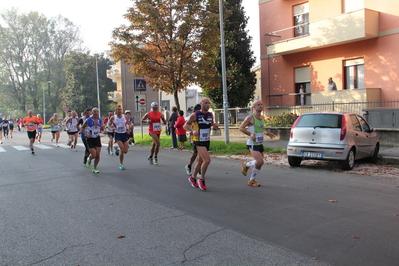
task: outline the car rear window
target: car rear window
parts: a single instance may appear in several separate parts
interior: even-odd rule
[[[306,115],[302,115],[296,126],[299,127],[316,127],[335,128],[340,128],[341,126],[341,115],[339,114],[304,114]]]

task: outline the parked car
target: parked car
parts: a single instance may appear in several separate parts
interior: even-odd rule
[[[304,114],[298,117],[291,128],[289,141],[287,147],[288,163],[294,167],[300,166],[302,160],[312,159],[313,160],[332,160],[339,161],[343,170],[352,170],[355,160],[367,158],[373,163],[377,162],[379,149],[379,138],[363,117],[355,113],[341,112],[316,112]]]

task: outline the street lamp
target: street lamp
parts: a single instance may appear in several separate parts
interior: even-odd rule
[[[46,123],[46,115],[45,100],[45,90],[43,87],[43,119],[45,125]],[[50,84],[52,84],[52,81],[48,81],[46,82],[48,85],[48,89],[50,92]]]
[[[228,102],[226,73],[226,69],[225,48],[224,32],[223,15],[223,0],[219,0],[219,6],[220,28],[220,32],[221,50],[221,54],[222,74],[222,78],[223,96],[223,100],[224,120],[225,144],[229,144],[229,134],[228,113]]]
[[[100,100],[99,87],[99,81],[98,66],[97,58],[98,54],[95,54],[96,58],[96,72],[97,88],[97,98],[98,104],[99,114],[101,118]]]

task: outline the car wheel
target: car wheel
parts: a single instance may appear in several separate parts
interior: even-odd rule
[[[355,152],[353,148],[348,152],[347,158],[343,161],[340,162],[343,170],[352,170],[355,162]]]
[[[291,156],[288,156],[288,161],[290,166],[295,167],[296,167],[300,166],[302,159],[303,158]]]
[[[369,160],[370,162],[374,164],[375,163],[378,161],[379,145],[379,143],[377,143],[373,153]]]

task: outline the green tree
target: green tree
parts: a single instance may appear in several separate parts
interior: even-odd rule
[[[255,62],[255,58],[251,49],[251,38],[245,29],[247,24],[248,19],[245,15],[241,0],[226,0],[224,3],[224,23],[226,55],[226,73],[228,101],[229,107],[246,107],[249,102],[253,99],[256,81],[255,74],[251,70]],[[203,60],[202,65],[210,65],[218,71],[208,73],[209,77],[207,79],[207,73],[202,74],[200,83],[203,89],[204,95],[211,99],[215,108],[223,108],[223,89],[220,82],[217,88],[214,83],[209,82],[215,79],[215,75],[221,81],[221,61],[220,50],[215,44],[207,47]],[[214,38],[214,26],[207,36],[205,42],[215,43],[216,39],[220,42],[220,38]],[[215,12],[215,1],[210,12]]]
[[[131,24],[127,26],[122,26],[114,30],[113,37],[113,52],[112,57],[119,61],[132,65],[130,71],[136,76],[145,77],[155,90],[159,90],[173,95],[178,109],[180,108],[178,93],[195,82],[198,75],[198,60],[200,53],[202,32],[204,28],[203,23],[206,19],[204,15],[205,0],[135,0],[134,5],[125,16]]]
[[[86,108],[98,107],[97,96],[96,56],[97,55],[91,55],[87,52],[72,52],[66,59],[65,69],[66,79],[66,86],[63,88],[62,101],[67,108],[77,111],[78,113],[82,111]],[[112,63],[101,55],[99,55],[98,62],[99,84],[101,111],[102,115],[105,115],[109,109],[109,104],[112,104],[108,99],[108,92],[116,90],[116,86],[111,79],[108,79],[106,75],[106,71],[111,68]]]

